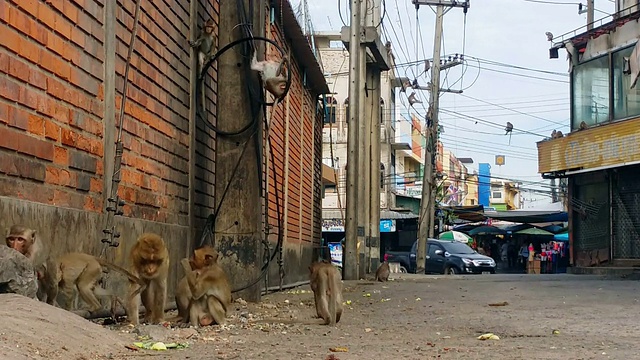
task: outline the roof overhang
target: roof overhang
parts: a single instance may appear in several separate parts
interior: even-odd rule
[[[280,15],[284,29],[280,29],[290,44],[291,49],[296,60],[302,71],[306,73],[307,87],[317,95],[324,94],[328,94],[330,91],[320,65],[312,49],[308,39],[303,33],[289,0],[272,1],[272,5],[276,9],[275,14]]]

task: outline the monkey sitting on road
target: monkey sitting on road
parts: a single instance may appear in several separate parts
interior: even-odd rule
[[[193,326],[206,326],[215,323],[220,325],[225,324],[227,312],[232,301],[231,290],[227,277],[224,271],[217,263],[213,263],[208,266],[198,270],[192,270],[188,259],[183,259],[181,263],[185,272],[191,297],[189,303],[189,313],[188,311],[189,323]]]
[[[343,294],[342,296],[343,287],[340,272],[329,262],[325,261],[313,262],[309,267],[310,273],[310,285],[314,295],[317,316],[323,319],[325,324],[335,325],[340,320],[343,309]]]
[[[177,286],[175,298],[178,311],[177,321],[185,323],[189,323],[189,306],[192,298],[192,294],[189,285],[186,274],[179,282]],[[189,272],[203,269],[217,263],[219,255],[218,252],[209,246],[204,246],[195,250],[193,257],[189,260],[190,268]]]
[[[126,314],[132,325],[139,325],[139,307],[141,298],[145,309],[145,322],[154,324],[158,324],[164,320],[164,310],[166,302],[167,292],[167,280],[169,268],[169,253],[164,241],[160,236],[150,233],[145,233],[140,236],[132,248],[130,254],[132,270],[131,273],[141,281],[144,285],[130,279],[130,284],[129,293],[126,302]]]
[[[381,263],[376,271],[376,281],[383,282],[384,282],[388,281],[390,273],[390,269],[389,264],[387,261],[385,261]]]

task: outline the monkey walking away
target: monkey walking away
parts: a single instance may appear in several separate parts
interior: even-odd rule
[[[178,283],[175,296],[178,312],[177,320],[181,322],[188,323],[189,321],[189,306],[192,296],[186,274]],[[219,256],[218,252],[209,246],[204,246],[195,250],[191,259],[189,259],[190,271],[194,271],[203,269],[217,262]]]
[[[164,320],[164,311],[167,294],[167,281],[169,266],[169,255],[168,250],[163,239],[158,235],[150,233],[145,233],[140,236],[132,248],[130,253],[131,267],[131,272],[135,277],[139,278],[143,285],[130,279],[130,283],[128,296],[126,300],[126,313],[129,320],[133,325],[139,325],[139,314],[140,298],[145,308],[145,314],[144,321],[147,323],[157,324]]]
[[[389,264],[387,261],[385,261],[381,263],[376,271],[375,276],[376,274],[376,281],[383,282],[384,282],[388,281],[390,273],[390,269]]]
[[[216,41],[216,35],[214,31],[215,24],[213,20],[209,18],[206,22],[197,39],[193,42],[189,41],[189,45],[193,48],[198,48],[199,72],[202,71],[204,63],[206,63],[213,55],[213,51],[215,47]]]
[[[72,304],[76,301],[77,295],[89,306],[91,312],[95,312],[101,309],[102,307],[96,296],[107,296],[112,298],[111,308],[112,316],[115,316],[115,309],[117,302],[122,302],[111,291],[103,289],[97,285],[102,276],[103,266],[119,272],[128,277],[130,281],[140,283],[139,279],[128,271],[116,265],[86,253],[75,252],[62,255],[54,260],[48,260],[46,268],[46,276],[41,280],[41,284],[44,288],[46,293],[46,302],[51,305],[55,305],[59,289],[65,294],[65,303],[63,308],[69,311],[72,309]]]
[[[310,273],[310,285],[314,295],[316,310],[318,317],[324,319],[324,324],[334,325],[339,322],[343,309],[343,287],[340,272],[330,263],[325,261],[313,262],[309,267]]]

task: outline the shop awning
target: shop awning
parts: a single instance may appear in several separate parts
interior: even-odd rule
[[[419,216],[410,212],[405,212],[386,210],[380,209],[380,220],[386,220],[409,219],[417,219]],[[332,209],[330,210],[323,210],[322,215],[323,219],[343,219],[343,214],[340,210],[336,209]],[[346,216],[346,209],[344,213]]]
[[[485,216],[494,219],[520,223],[533,223],[556,222],[564,222],[568,221],[568,216],[567,212],[561,211],[554,211],[550,212],[546,211],[537,211],[517,210],[512,211],[498,211],[485,214]]]
[[[443,211],[453,212],[454,215],[460,219],[468,221],[475,222],[482,221],[486,219],[485,215],[483,213],[485,208],[481,205],[469,206],[440,206],[439,204],[438,208]]]

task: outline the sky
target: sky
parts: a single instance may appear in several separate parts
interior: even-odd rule
[[[441,87],[456,90],[463,90],[463,94],[443,93],[440,99],[440,124],[445,128],[440,140],[458,157],[471,157],[474,161],[469,170],[477,170],[478,163],[490,163],[492,176],[523,181],[522,187],[549,191],[549,180],[543,180],[537,172],[537,156],[536,143],[549,136],[554,129],[569,133],[569,67],[565,50],[560,50],[558,59],[549,59],[550,44],[545,33],[550,32],[556,36],[575,31],[579,34],[586,31],[586,14],[578,14],[578,0],[471,0],[466,19],[461,8],[452,8],[445,14],[442,50],[443,59],[456,53],[465,55],[465,63],[441,74]],[[410,0],[383,0],[386,11],[380,30],[383,41],[391,41],[396,61],[396,75],[417,78],[420,85],[425,86],[429,80],[431,71],[424,73],[424,62],[412,66],[403,64],[432,58],[435,22],[435,7],[421,6],[417,11]],[[306,0],[314,31],[339,31],[343,23],[337,10],[340,3],[343,20],[349,21],[348,0]],[[525,208],[542,208],[550,206],[551,198],[538,192],[524,192]],[[612,0],[595,0],[595,21],[615,11],[615,5]],[[426,112],[429,92],[417,90],[416,94],[424,102],[413,106],[421,119]],[[399,94],[398,101],[401,107],[407,107],[410,90]],[[502,166],[495,165],[495,155],[505,155],[506,163]],[[513,124],[514,129],[511,135],[504,135],[507,121]],[[294,6],[302,0],[292,0]],[[586,9],[586,0],[581,1]]]

